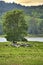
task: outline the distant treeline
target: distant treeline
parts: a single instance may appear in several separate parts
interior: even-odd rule
[[[5,3],[4,1],[0,1],[0,14],[2,14],[7,11],[14,9],[20,9],[25,11],[27,15],[28,14],[32,15],[33,12],[36,12],[39,16],[40,12],[42,15],[43,11],[43,5],[37,6],[29,6],[31,7],[27,6],[28,7],[24,6],[19,5],[21,4],[11,3]]]

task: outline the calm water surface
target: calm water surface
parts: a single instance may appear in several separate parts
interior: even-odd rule
[[[7,42],[7,39],[5,38],[1,38],[0,36],[0,42]]]
[[[25,38],[29,41],[34,41],[43,42],[43,37],[27,37]]]

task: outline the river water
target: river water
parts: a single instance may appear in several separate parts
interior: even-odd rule
[[[25,38],[29,41],[32,41],[43,42],[43,37],[27,37]]]
[[[0,36],[0,42],[7,42],[7,39],[3,37],[2,39]]]
[[[24,37],[29,41],[34,41],[43,42],[43,37]],[[2,39],[0,36],[0,42],[7,42],[7,39],[3,37]]]

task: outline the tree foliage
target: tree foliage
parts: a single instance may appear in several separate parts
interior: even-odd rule
[[[3,31],[3,26],[1,22],[0,24],[0,35],[4,34]]]
[[[29,34],[38,34],[38,27],[36,19],[33,17],[32,17],[29,22],[29,25],[28,30]]]
[[[39,25],[39,33],[42,34],[43,34],[43,20],[42,20]]]
[[[13,41],[17,41],[22,40],[22,38],[26,35],[27,25],[25,20],[24,17],[23,11],[19,10],[15,10],[8,12],[5,14],[4,25],[4,30],[7,36],[6,37],[8,40]]]

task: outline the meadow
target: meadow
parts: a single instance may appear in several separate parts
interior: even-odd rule
[[[10,42],[0,42],[0,65],[43,65],[43,42],[24,42],[22,43],[27,43],[32,45],[32,47],[21,47],[17,48],[10,45],[12,43]],[[20,41],[19,43],[21,43]]]

